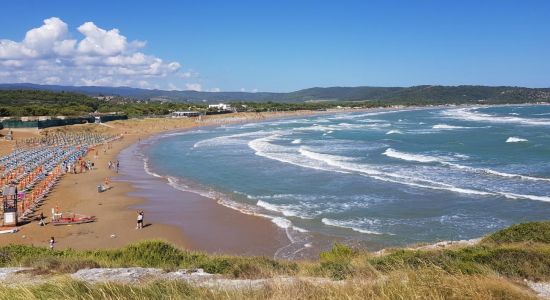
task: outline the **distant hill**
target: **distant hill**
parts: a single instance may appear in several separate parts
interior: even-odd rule
[[[255,93],[241,92],[211,92],[154,90],[126,87],[80,86],[41,85],[24,83],[16,84],[0,84],[0,89],[9,89],[42,90],[58,92],[71,92],[85,94],[89,96],[112,95],[139,99],[162,100],[180,102],[203,102],[207,103],[222,102],[235,102],[239,101],[248,102],[285,102],[294,103],[320,101],[382,101],[388,103],[422,104],[461,103],[484,102],[493,103],[534,102],[550,102],[550,88],[533,88],[502,86],[472,86],[468,85],[456,86],[447,86],[427,85],[408,87],[331,87],[323,88],[317,87],[286,93],[259,92]]]

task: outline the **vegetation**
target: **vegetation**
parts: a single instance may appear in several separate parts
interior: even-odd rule
[[[259,289],[234,289],[228,290],[210,289],[193,286],[184,282],[166,281],[156,281],[140,285],[130,285],[106,283],[94,284],[76,281],[64,278],[52,283],[39,284],[23,287],[12,287],[0,286],[0,299],[13,300],[26,299],[215,299],[282,299],[416,299],[537,299],[535,295],[506,279],[493,276],[450,275],[433,268],[418,271],[406,270],[387,274],[384,280],[362,281],[349,281],[342,284],[328,284],[321,287],[304,281],[298,281],[293,284],[287,284],[275,283]]]
[[[532,222],[528,223],[525,223],[513,225],[510,227],[499,231],[486,237],[483,241],[484,244],[494,243],[497,244],[513,243],[530,242],[550,244],[550,222]]]
[[[209,255],[204,253],[178,249],[167,243],[160,241],[145,241],[119,249],[109,250],[79,251],[70,249],[51,251],[45,248],[21,245],[8,245],[0,248],[0,266],[14,266],[19,265],[32,267],[45,271],[49,270],[62,273],[73,272],[84,267],[155,267],[170,270],[181,268],[203,268],[206,272],[226,275],[231,277],[242,278],[269,277],[278,274],[284,274],[291,275],[296,273],[298,269],[298,263],[279,261],[262,257],[246,257],[219,255]]]
[[[550,102],[550,89],[539,89],[516,87],[460,86],[417,86],[405,88],[401,87],[346,87],[314,88],[288,93],[201,92],[189,91],[166,91],[129,88],[32,86],[19,86],[27,89],[0,89],[0,117],[11,116],[15,117],[26,116],[58,115],[77,116],[97,111],[102,112],[122,112],[131,117],[154,115],[164,115],[176,110],[208,111],[206,103],[219,102],[229,102],[240,111],[275,111],[328,109],[338,107],[382,107],[394,105],[415,106],[453,104],[494,104],[517,103]],[[90,95],[101,95],[101,90],[117,97],[90,97],[78,92]],[[19,85],[8,85],[3,88],[15,88]],[[63,89],[72,91],[65,93]]]
[[[523,279],[535,281],[550,281],[550,221],[515,225],[487,236],[482,242],[474,246],[427,250],[389,250],[387,254],[376,255],[337,243],[330,251],[321,253],[319,260],[311,262],[303,261],[295,262],[275,260],[263,257],[245,257],[222,255],[211,255],[200,252],[182,250],[160,241],[144,241],[121,249],[88,251],[62,250],[52,251],[46,248],[17,245],[0,247],[0,266],[31,266],[39,274],[52,273],[62,277],[60,282],[18,288],[0,287],[0,298],[19,299],[24,295],[25,299],[68,298],[74,299],[105,298],[128,299],[131,295],[132,299],[190,298],[227,299],[284,299],[288,298],[309,299],[327,298],[332,299],[353,299],[378,298],[384,299],[407,298],[421,298],[528,299],[534,296],[521,286]],[[138,286],[111,284],[91,284],[70,280],[58,274],[71,273],[83,268],[98,267],[128,267],[132,266],[162,268],[168,270],[184,268],[203,268],[206,272],[225,275],[225,277],[249,279],[288,276],[299,278],[306,276],[323,277],[335,280],[345,280],[338,284],[323,283],[322,289],[308,281],[298,280],[291,284],[272,284],[256,290],[221,291],[191,286],[181,282],[153,282]]]
[[[164,102],[152,102],[130,101],[125,99],[119,98],[109,101],[102,99],[91,98],[85,95],[73,93],[41,91],[33,90],[0,90],[0,117],[43,116],[80,116],[89,114],[97,111],[102,113],[113,112],[121,112],[131,117],[151,115],[165,115],[175,110],[205,110],[207,106],[199,104],[170,103]]]
[[[351,87],[329,87],[323,88],[317,87],[286,93],[258,92],[254,93],[240,92],[213,92],[152,90],[126,87],[85,87],[19,84],[0,84],[0,89],[24,89],[47,90],[59,92],[68,91],[89,95],[114,95],[143,100],[152,100],[156,99],[169,101],[202,103],[233,102],[260,102],[299,103],[311,101],[363,101],[419,105],[459,103],[513,103],[525,102],[550,101],[550,88],[530,88],[507,86],[476,86],[470,85],[452,86],[424,85],[408,87],[371,87],[367,86]]]

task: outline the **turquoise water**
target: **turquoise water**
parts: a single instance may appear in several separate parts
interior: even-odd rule
[[[265,216],[285,230],[297,249],[310,246],[312,236],[319,235],[362,242],[374,248],[444,240],[472,239],[517,222],[550,219],[550,105],[475,107],[456,107],[395,111],[349,113],[224,126],[158,136],[146,151],[146,167],[150,173],[167,177],[173,187],[197,192],[216,199],[221,203],[248,213]]]

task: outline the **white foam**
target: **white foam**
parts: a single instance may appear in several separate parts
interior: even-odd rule
[[[309,160],[304,160],[297,152],[296,148],[281,146],[270,143],[280,137],[279,135],[271,135],[271,136],[255,139],[249,142],[248,146],[255,151],[255,154],[266,158],[302,167],[326,171],[334,171],[342,173],[349,173],[347,172],[341,171],[328,168],[317,161]]]
[[[293,242],[294,242],[294,236],[290,234],[289,230],[295,231],[301,233],[305,233],[310,232],[307,230],[293,225],[291,221],[285,218],[282,217],[264,216],[270,219],[272,223],[273,223],[278,227],[287,231],[287,235],[289,239]]]
[[[403,133],[399,130],[391,130],[386,133],[387,135],[394,134],[401,134]]]
[[[322,161],[331,166],[337,167],[343,170],[358,172],[364,175],[378,180],[395,183],[411,186],[439,190],[443,190],[466,194],[487,195],[496,195],[493,193],[461,188],[447,184],[424,179],[415,178],[395,173],[391,173],[376,169],[372,166],[364,164],[349,163],[349,161],[354,159],[352,158],[326,154],[322,154],[307,150],[301,147],[299,152],[304,156]]]
[[[468,127],[458,126],[443,124],[437,124],[431,127],[434,129],[452,130],[455,129],[467,129],[471,127]]]
[[[382,235],[383,233],[362,228],[358,227],[357,222],[349,221],[336,220],[325,218],[321,220],[323,224],[330,226],[343,228],[350,229],[357,232],[367,234]]]
[[[506,141],[506,143],[514,143],[523,142],[527,142],[528,140],[523,138],[517,137],[509,137]]]
[[[301,233],[305,233],[309,232],[309,231],[300,227],[294,226],[293,225],[292,229]]]
[[[177,178],[168,176],[167,178],[169,185],[179,190],[194,193],[212,199],[216,200],[217,203],[224,206],[238,211],[245,214],[257,216],[269,219],[279,227],[286,230],[286,234],[290,241],[294,243],[297,238],[294,234],[287,230],[290,230],[301,233],[307,233],[308,230],[299,227],[293,226],[292,222],[286,218],[264,214],[258,211],[257,207],[237,202],[218,192],[198,189],[193,189],[186,185],[180,182]]]
[[[175,132],[167,133],[164,134],[160,137],[166,137],[179,136],[192,134],[201,133],[207,132],[208,131],[197,129],[193,130],[188,130]]]
[[[298,217],[304,219],[311,219],[311,217],[305,215],[300,213],[300,207],[296,205],[290,205],[292,204],[284,205],[276,205],[262,200],[258,200],[256,204],[258,206],[270,211],[277,212],[283,214],[284,216],[291,217]],[[253,197],[248,197],[251,198]]]
[[[300,139],[296,139],[291,142],[293,144],[299,144],[303,141]]]
[[[537,177],[525,175],[501,172],[486,168],[477,168],[461,165],[456,163],[448,162],[445,158],[423,155],[407,153],[398,151],[391,148],[388,148],[383,154],[389,157],[400,159],[408,161],[412,161],[424,163],[428,163],[435,162],[447,166],[476,173],[483,173],[492,175],[497,176],[509,178],[516,178],[525,180],[538,181],[546,181],[550,182],[550,178]],[[461,155],[454,155],[457,157],[461,157]],[[467,158],[467,156],[463,156],[463,158]]]
[[[264,201],[260,200],[259,200],[256,205],[264,208],[268,210],[279,212],[280,212],[280,209],[276,206]],[[248,198],[250,199],[253,197],[249,195]]]
[[[413,161],[426,163],[433,162],[441,162],[441,158],[431,156],[415,154],[406,153],[397,151],[391,148],[387,148],[383,155],[390,157],[408,161]]]
[[[512,199],[526,199],[533,200],[537,201],[550,202],[550,197],[544,196],[529,195],[510,193],[500,193],[507,198]]]
[[[476,111],[477,108],[462,108],[458,109],[454,109],[441,111],[442,115],[450,118],[464,120],[468,121],[483,122],[495,123],[510,124],[516,124],[536,126],[550,126],[550,119],[534,118],[525,118],[513,116],[502,116],[494,115],[483,113]]]
[[[401,112],[406,111],[410,111],[413,109],[400,109],[398,110],[393,110],[383,111],[364,113],[359,114],[355,113],[347,113],[328,118],[330,120],[351,119],[356,119],[374,116],[387,114]]]
[[[143,159],[144,168],[145,172],[150,175],[154,177],[160,178],[164,177],[152,171],[149,166],[148,159],[146,158]]]
[[[280,228],[285,229],[291,228],[292,226],[292,222],[287,219],[280,217],[275,217],[270,220]]]
[[[248,137],[261,136],[267,133],[264,131],[254,131],[256,132],[251,132],[235,134],[231,135],[219,136],[199,141],[194,144],[192,148],[207,147],[215,147],[224,145],[237,144],[243,144],[247,141],[240,138]]]
[[[326,171],[344,173],[357,172],[364,176],[383,181],[401,184],[415,187],[448,191],[464,194],[470,194],[484,196],[505,196],[501,192],[483,191],[458,187],[452,185],[414,177],[407,176],[396,173],[392,173],[381,170],[369,165],[353,163],[354,158],[313,152],[301,146],[298,151],[301,156],[298,156],[295,149],[272,144],[268,142],[277,138],[277,136],[271,136],[258,139],[249,142],[249,147],[255,150],[257,155],[302,167]],[[480,170],[468,167],[442,161],[429,158],[427,159],[451,166],[478,171]],[[550,180],[545,178],[535,178],[527,176],[517,175],[523,179]],[[533,197],[521,197],[526,199],[537,200],[534,195]],[[493,171],[492,174],[499,175],[499,172]],[[418,158],[414,158],[426,160],[426,157]],[[306,161],[304,157],[311,159]],[[481,171],[488,172],[486,170]]]

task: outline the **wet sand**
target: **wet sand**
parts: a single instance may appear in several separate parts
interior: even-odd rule
[[[192,249],[206,251],[212,253],[221,253],[251,255],[262,255],[273,256],[276,250],[290,243],[285,233],[268,220],[255,216],[247,215],[221,205],[214,200],[195,193],[178,190],[170,186],[165,178],[155,177],[145,172],[142,158],[135,155],[141,145],[135,144],[120,153],[119,158],[122,165],[121,174],[116,181],[131,182],[136,189],[129,195],[149,199],[135,206],[136,209],[143,209],[146,214],[146,224],[150,221],[154,224],[162,223],[174,226],[181,229],[184,236],[192,242],[188,247]]]

